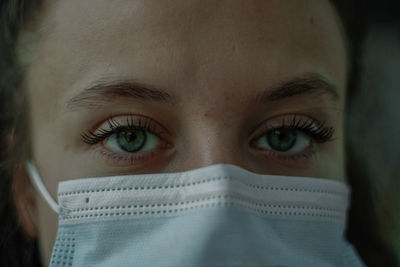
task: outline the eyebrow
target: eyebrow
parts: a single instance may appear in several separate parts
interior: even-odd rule
[[[169,104],[175,104],[177,101],[177,97],[171,95],[165,90],[156,88],[150,85],[131,80],[122,80],[107,82],[103,80],[99,80],[91,83],[90,85],[84,88],[76,95],[69,99],[66,103],[67,109],[82,108],[96,108],[101,107],[119,97],[128,98],[145,101],[150,101],[161,102]]]
[[[327,95],[331,97],[331,100],[336,101],[339,99],[338,91],[335,85],[330,82],[325,78],[321,75],[313,73],[305,74],[303,76],[295,78],[287,82],[282,83],[272,89],[268,89],[258,94],[255,98],[255,102],[261,103],[265,103],[279,101],[297,96],[304,95],[318,94],[319,95]]]
[[[173,105],[179,101],[178,97],[170,94],[164,89],[157,88],[153,86],[132,80],[120,80],[108,82],[100,80],[92,83],[88,86],[82,89],[78,94],[67,100],[66,105],[67,109],[82,108],[90,109],[102,107],[116,98],[120,97],[146,101],[150,101],[163,103]],[[329,95],[333,101],[339,100],[339,95],[335,86],[319,74],[306,74],[301,76],[267,89],[257,94],[254,100],[255,103],[267,103],[279,101],[298,96],[314,94],[323,94]]]

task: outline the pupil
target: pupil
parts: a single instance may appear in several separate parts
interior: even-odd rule
[[[146,140],[146,136],[143,130],[136,130],[134,131],[123,131],[118,134],[117,138],[120,148],[128,152],[135,152],[141,149],[144,145]]]
[[[278,129],[280,130],[275,130],[267,134],[267,140],[272,149],[280,151],[286,151],[292,148],[294,145],[296,141],[297,137],[296,130],[284,129]]]

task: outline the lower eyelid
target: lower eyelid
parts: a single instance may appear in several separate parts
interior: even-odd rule
[[[93,145],[93,147],[96,147],[95,151],[99,155],[105,160],[115,165],[122,164],[129,164],[133,165],[136,163],[141,165],[143,164],[148,164],[142,162],[147,161],[151,161],[159,155],[162,157],[162,150],[174,148],[173,147],[172,143],[167,142],[164,138],[160,138],[160,145],[155,149],[151,151],[132,153],[124,153],[109,151],[103,146],[103,141]],[[302,161],[302,159],[308,159],[317,153],[316,148],[317,145],[314,140],[312,140],[309,148],[304,151],[291,154],[283,152],[275,151],[264,152],[260,151],[257,153],[264,153],[264,156],[278,160],[283,161]],[[274,130],[270,125],[264,124],[263,129]],[[256,138],[260,138],[262,134],[261,134]],[[250,140],[254,140],[254,138]],[[314,139],[312,137],[309,138]],[[260,150],[260,149],[254,148]]]
[[[124,154],[111,151],[105,151],[107,150],[102,148],[98,148],[93,152],[96,154],[95,157],[99,157],[104,161],[111,164],[112,165],[122,165],[124,166],[128,164],[131,165],[135,165],[135,163],[140,164],[142,164],[143,161],[147,161],[154,157],[154,153],[153,151],[141,153],[135,153],[137,154],[130,153],[133,155],[128,155],[128,153]]]
[[[121,152],[115,152],[107,149],[103,144],[104,141],[97,144],[93,145],[92,149],[93,149],[92,153],[94,153],[94,157],[98,160],[99,156],[101,160],[109,163],[109,164],[118,166],[119,165],[123,166],[130,165],[134,165],[136,164],[142,166],[150,163],[159,158],[165,157],[165,153],[172,151],[174,146],[164,140],[160,140],[160,145],[155,149],[150,151],[130,153],[126,152],[125,153]]]
[[[257,149],[257,153],[260,153],[265,157],[271,158],[282,162],[288,162],[290,161],[295,163],[296,162],[302,162],[302,160],[308,160],[312,157],[317,155],[319,150],[318,150],[317,146],[313,141],[310,146],[310,147],[306,148],[305,151],[300,152],[296,153],[289,153],[276,151],[272,150],[268,150],[255,148],[256,151]]]

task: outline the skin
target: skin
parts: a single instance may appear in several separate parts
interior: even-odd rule
[[[39,23],[35,30],[37,36],[26,73],[26,85],[30,101],[32,157],[48,190],[56,200],[57,182],[84,177],[95,177],[133,173],[179,172],[219,163],[231,163],[257,173],[316,177],[341,180],[345,178],[343,142],[343,113],[347,66],[344,42],[339,21],[333,8],[328,1],[315,0],[291,1],[191,1],[72,0],[51,2],[42,10]],[[141,161],[114,160],[109,157],[110,151],[104,144],[88,145],[81,140],[81,132],[93,131],[112,115],[124,125],[127,113],[151,118],[164,133],[168,146],[154,150],[153,156]],[[301,155],[303,151],[275,153],[253,148],[250,143],[264,129],[281,124],[283,118],[291,121],[296,113],[303,121],[313,119],[335,129],[332,141],[320,144],[312,141],[314,153],[308,157],[284,157],[288,155]],[[177,97],[172,104],[121,97],[111,98],[98,104],[71,106],[71,99],[99,78],[111,83],[118,80],[130,80],[162,89]],[[18,190],[20,212],[23,224],[28,233],[39,238],[44,261],[49,262],[57,227],[57,216],[34,190]],[[265,103],[252,103],[256,95],[307,73],[319,74],[336,87],[338,99],[334,101],[328,94],[304,94]],[[15,181],[27,181],[25,173],[21,172]],[[29,201],[31,208],[20,208]]]

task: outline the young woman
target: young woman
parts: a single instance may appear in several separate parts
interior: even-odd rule
[[[38,240],[41,264],[54,266],[89,265],[210,265],[363,266],[369,255],[359,254],[344,236],[345,231],[357,231],[347,227],[346,211],[351,202],[347,184],[346,146],[343,127],[345,106],[354,77],[356,51],[345,32],[355,34],[345,26],[348,21],[339,15],[344,5],[334,1],[87,1],[5,1],[2,5],[4,58],[2,68],[3,119],[2,142],[7,143],[2,156],[2,190],[4,222],[14,222],[13,217],[4,219],[6,215],[17,216],[19,225],[30,238]],[[384,250],[378,250],[375,257],[394,265]],[[32,249],[28,253],[17,247],[13,255],[32,255]],[[24,259],[9,256],[6,260],[18,263]],[[29,176],[38,189],[32,187]]]

